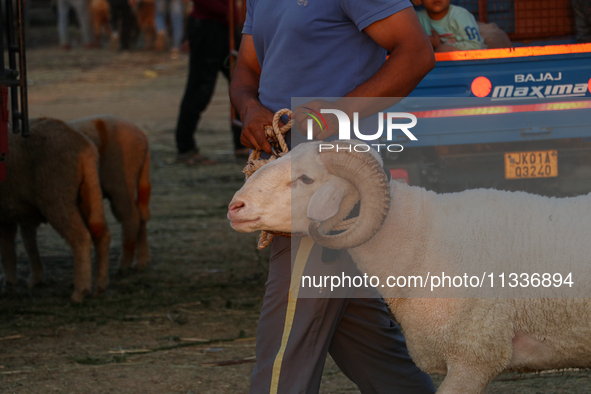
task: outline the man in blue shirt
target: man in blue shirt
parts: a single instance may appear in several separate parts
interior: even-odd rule
[[[432,48],[408,0],[248,0],[246,21],[237,65],[232,78],[230,93],[232,104],[240,113],[244,124],[242,139],[244,145],[271,153],[271,148],[264,135],[264,126],[271,124],[274,111],[291,106],[291,97],[405,97],[435,65]],[[292,248],[290,238],[275,237],[265,294],[257,334],[257,361],[251,378],[251,393],[318,393],[326,353],[330,352],[337,365],[365,393],[433,393],[434,389],[429,377],[418,369],[409,357],[400,329],[390,318],[386,305],[382,299],[298,299],[296,305],[288,308]],[[335,101],[330,107],[343,110],[352,120],[354,111],[363,114],[364,108],[347,108],[346,102]],[[329,137],[324,131],[315,136],[321,140]],[[338,126],[329,124],[328,130],[337,131]],[[336,122],[336,117],[326,117],[327,122]],[[387,50],[391,56],[386,60]]]

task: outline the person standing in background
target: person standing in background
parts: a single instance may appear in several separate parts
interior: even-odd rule
[[[112,34],[111,39],[111,49],[115,51],[120,49],[124,51],[130,50],[131,36],[131,32],[134,21],[134,16],[131,7],[135,6],[137,0],[108,0],[110,5]]]
[[[171,54],[173,57],[177,57],[183,39],[184,17],[184,3],[189,0],[155,0],[155,8],[156,13],[155,17],[156,29],[156,36],[155,49],[159,51],[165,50],[169,41],[168,37],[166,21],[166,12],[168,7],[170,15],[170,19],[172,26],[173,37],[169,45],[171,49]]]
[[[87,0],[57,0],[58,16],[58,26],[59,40],[61,48],[68,51],[71,47],[68,36],[69,16],[69,11],[71,6],[75,11],[80,27],[84,48],[93,48],[90,24],[88,9]]]
[[[188,19],[187,26],[190,50],[189,73],[186,88],[180,109],[175,135],[178,154],[177,161],[189,164],[215,164],[215,161],[201,156],[194,137],[195,132],[202,113],[206,108],[213,94],[219,70],[229,79],[230,72],[228,63],[229,53],[229,0],[193,0],[194,9]],[[245,147],[240,143],[241,128],[236,126],[232,126],[235,155],[243,154]],[[238,17],[233,18],[237,21]]]

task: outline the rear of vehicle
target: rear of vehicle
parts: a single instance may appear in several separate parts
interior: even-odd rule
[[[438,53],[436,67],[401,105],[403,110],[417,115],[418,125],[412,130],[419,141],[396,141],[405,146],[404,152],[387,156],[387,164],[401,179],[406,175],[410,183],[440,192],[450,192],[482,187],[509,190],[522,190],[545,195],[568,196],[591,192],[591,44],[576,44],[573,13],[569,0],[532,1],[528,0],[467,0],[453,2],[474,12],[477,19],[497,23],[512,39],[515,48]]]

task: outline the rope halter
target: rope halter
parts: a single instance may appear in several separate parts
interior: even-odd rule
[[[280,118],[284,115],[291,115],[292,111],[286,107],[276,112],[273,118],[272,126],[268,125],[264,128],[266,137],[272,148],[273,153],[269,159],[260,159],[261,149],[252,150],[246,165],[242,171],[245,175],[247,179],[259,169],[266,164],[278,159],[288,153],[289,149],[285,140],[284,136],[291,128],[295,120],[290,118],[290,121],[282,127],[279,127]],[[259,236],[258,245],[259,250],[265,249],[271,242],[274,235],[286,237],[292,237],[291,233],[268,231],[263,230]],[[336,225],[332,230],[335,231],[341,231],[350,228],[358,218],[351,218]]]
[[[245,175],[247,179],[264,165],[281,157],[288,153],[289,149],[284,136],[292,127],[294,120],[292,119],[282,127],[279,127],[279,121],[283,115],[291,115],[292,111],[286,107],[276,112],[273,118],[272,126],[268,125],[264,128],[266,138],[269,142],[272,148],[273,153],[269,159],[260,159],[261,149],[252,150],[246,165],[242,171]],[[262,231],[259,237],[258,244],[258,249],[263,251],[271,242],[274,235],[287,237],[291,237],[291,233],[272,232]]]

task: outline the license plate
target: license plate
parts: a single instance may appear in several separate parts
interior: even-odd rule
[[[547,150],[545,151],[513,152],[505,153],[505,179],[524,179],[543,178],[558,177],[558,156],[556,150]]]

